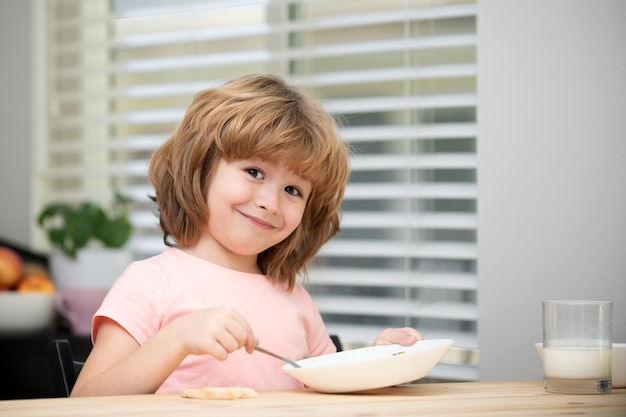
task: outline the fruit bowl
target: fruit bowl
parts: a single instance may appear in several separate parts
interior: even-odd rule
[[[51,325],[53,321],[55,313],[54,293],[40,292],[1,291],[0,294],[0,334],[19,334],[34,333],[43,330]]]

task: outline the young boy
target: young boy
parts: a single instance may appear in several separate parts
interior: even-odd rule
[[[73,389],[72,396],[180,392],[185,388],[243,386],[259,390],[301,388],[302,384],[282,371],[282,362],[254,351],[255,343],[296,360],[336,351],[310,296],[296,280],[297,273],[306,274],[306,265],[324,243],[339,231],[339,211],[349,173],[349,152],[338,136],[335,122],[316,100],[289,87],[282,79],[269,75],[248,75],[197,95],[175,133],[153,155],[148,174],[157,194],[152,197],[159,207],[159,220],[167,250],[157,256],[133,263],[113,286],[93,320],[94,347]],[[407,346],[423,338],[416,330],[406,329],[385,329],[373,344],[401,343]]]

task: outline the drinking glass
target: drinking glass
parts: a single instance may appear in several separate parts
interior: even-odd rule
[[[602,394],[611,392],[612,344],[612,323],[613,303],[605,301],[567,300],[542,301],[543,329],[543,361],[544,387],[547,392],[582,394]]]

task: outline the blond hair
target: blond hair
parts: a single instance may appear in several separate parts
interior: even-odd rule
[[[281,242],[258,255],[257,263],[261,271],[274,281],[284,283],[291,291],[299,272],[306,274],[306,264],[330,238],[340,230],[340,208],[349,174],[349,153],[346,145],[340,140],[335,121],[315,99],[291,88],[279,77],[271,75],[248,75],[233,80],[219,87],[201,92],[194,98],[181,123],[170,138],[154,152],[147,175],[157,191],[151,198],[158,203],[160,224],[165,244],[169,246],[189,247],[197,242],[208,221],[207,193],[217,162],[222,158],[228,161],[253,158],[282,163],[295,174],[311,181],[312,189],[300,224],[293,233]]]

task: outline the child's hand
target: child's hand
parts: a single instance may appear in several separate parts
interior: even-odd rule
[[[416,330],[412,328],[407,327],[403,328],[390,328],[383,330],[373,342],[373,346],[381,345],[396,344],[407,346],[411,345],[420,340],[424,339],[422,335]]]
[[[225,360],[229,354],[243,347],[251,354],[254,350],[254,345],[258,342],[253,333],[252,329],[246,319],[233,309],[226,307],[217,307],[189,313],[174,320],[170,325],[175,327],[174,334],[182,344],[186,353],[196,355],[209,354],[219,360]]]

